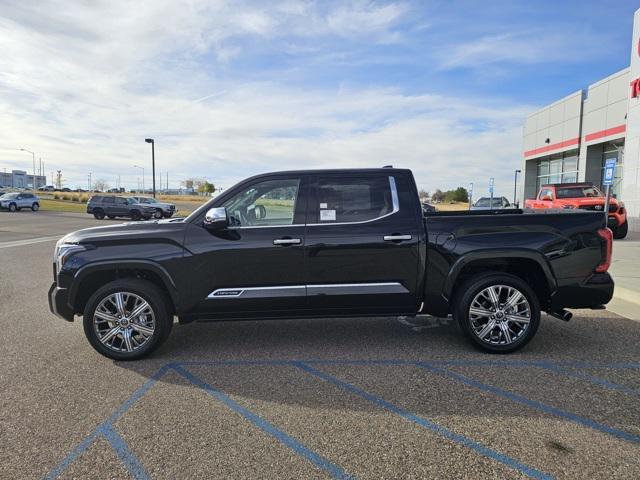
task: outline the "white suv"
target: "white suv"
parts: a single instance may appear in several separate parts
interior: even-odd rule
[[[1,196],[0,197],[0,209],[6,209],[12,212],[25,208],[29,208],[33,211],[39,210],[40,204],[40,200],[38,196],[30,193],[19,193],[7,193]]]

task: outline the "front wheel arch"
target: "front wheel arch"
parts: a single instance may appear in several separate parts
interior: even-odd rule
[[[180,299],[177,288],[167,271],[157,263],[144,260],[135,261],[99,262],[86,265],[76,272],[69,291],[69,303],[75,313],[80,314],[84,311],[87,302],[92,293],[105,284],[118,279],[135,278],[146,280],[156,285],[166,296],[173,313],[179,312],[180,306]]]

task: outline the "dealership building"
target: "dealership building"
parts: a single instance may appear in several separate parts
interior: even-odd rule
[[[616,158],[617,164],[612,192],[626,205],[631,231],[640,231],[640,9],[635,12],[630,66],[567,96],[530,114],[526,119],[523,131],[523,153],[521,198],[535,198],[540,185],[549,183],[590,182],[601,187],[605,161]]]
[[[21,170],[13,170],[10,172],[5,172],[7,171],[0,172],[0,188],[38,188],[46,185],[46,177],[43,175],[33,175]]]

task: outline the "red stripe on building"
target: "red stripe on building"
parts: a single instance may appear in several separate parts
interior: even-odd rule
[[[572,139],[538,148],[524,152],[524,156],[526,157],[539,154],[544,153],[561,148],[567,147],[579,144],[580,139],[581,138],[577,137]]]
[[[618,126],[600,131],[593,133],[585,135],[585,141],[590,141],[606,137],[617,134],[624,133],[626,130],[626,125],[624,124]]]

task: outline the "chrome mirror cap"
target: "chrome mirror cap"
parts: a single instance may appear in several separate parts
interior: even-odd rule
[[[214,226],[226,226],[228,223],[228,219],[226,209],[225,207],[213,207],[206,212],[204,221],[205,225]]]

